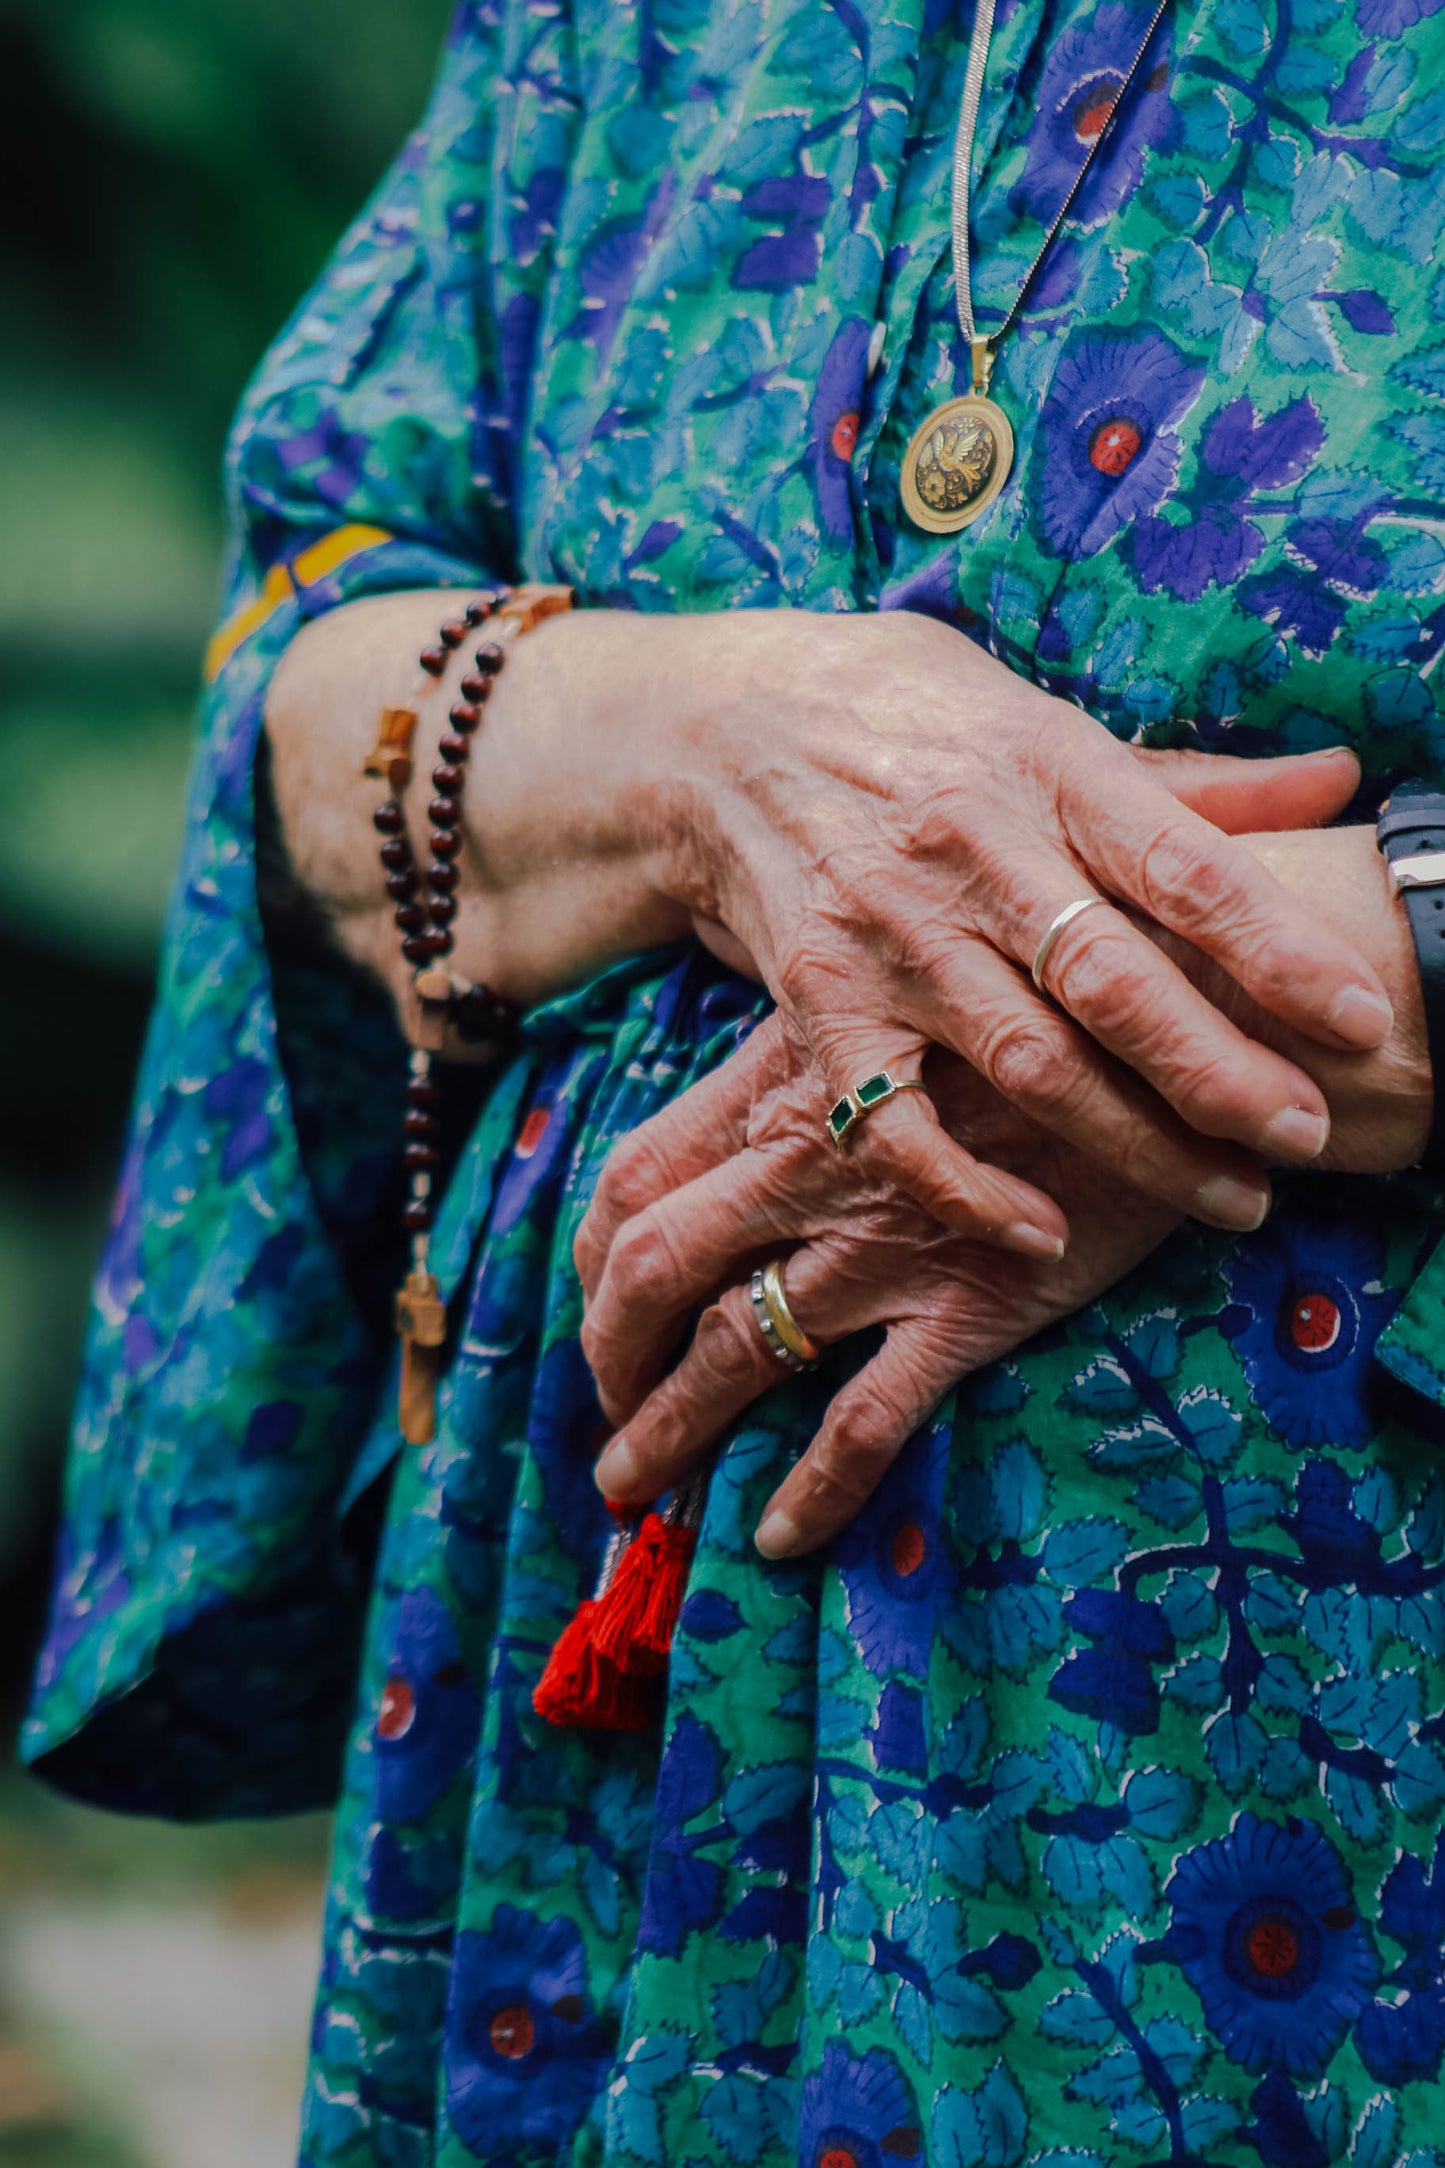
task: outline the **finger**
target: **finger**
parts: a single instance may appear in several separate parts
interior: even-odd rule
[[[1027,978],[994,951],[980,950],[968,959],[967,979],[956,987],[947,1017],[947,1039],[1013,1107],[1104,1165],[1127,1170],[1130,1183],[1148,1195],[1214,1225],[1240,1231],[1258,1227],[1269,1210],[1270,1188],[1257,1162],[1236,1148],[1212,1143],[1187,1126],[1145,1085],[1120,1067],[1063,1012],[1036,999]]]
[[[1043,986],[1095,1041],[1138,1072],[1199,1136],[1216,1136],[1276,1161],[1310,1163],[1328,1141],[1328,1105],[1312,1076],[1245,1034],[1190,984],[1182,970],[1120,912],[1102,900],[1067,922],[1046,951]],[[983,943],[960,941],[929,956],[929,979],[918,991],[937,1006],[919,1019],[929,1035],[963,1053],[1014,1105],[1061,1133],[1057,1111],[1074,1105],[1082,1078],[1055,1064],[1075,1054],[1075,1043],[1063,1040],[1030,982]],[[972,872],[994,897],[994,935],[1018,964],[1028,966],[1067,907],[1089,891],[1063,860],[1037,851],[1021,866],[1015,849],[1002,846]],[[1098,1159],[1102,1142],[1073,1130],[1069,1138]]]
[[[874,1182],[888,1182],[904,1191],[947,1228],[1007,1251],[1049,1263],[1062,1258],[1068,1239],[1068,1222],[1051,1196],[1000,1168],[980,1161],[944,1129],[926,1093],[909,1089],[870,1108],[849,1132],[841,1154]],[[887,1045],[872,1022],[833,1014],[809,1019],[816,1052],[838,1098],[882,1070],[901,1081],[918,1067],[919,1048],[899,1057],[900,1030]],[[819,1141],[827,1141],[827,1108],[819,1107]]]
[[[586,1299],[590,1301],[619,1228],[660,1197],[694,1179],[744,1148],[756,1074],[773,1052],[768,1024],[753,1032],[736,1053],[616,1143],[608,1155],[590,1203],[574,1239],[573,1254]]]
[[[765,1507],[754,1540],[763,1556],[776,1559],[808,1553],[840,1531],[865,1504],[909,1438],[975,1361],[919,1319],[891,1327],[882,1350],[835,1395],[817,1435]]]
[[[1216,959],[1267,1011],[1324,1043],[1359,1049],[1378,1047],[1389,1034],[1394,1016],[1382,983],[1352,945],[1320,916],[1295,900],[1250,853],[1144,778],[1134,766],[1094,763],[1092,777],[1078,763],[1067,766],[1060,782],[1060,804],[1076,850],[1098,883]]]
[[[1131,755],[1151,780],[1226,834],[1309,828],[1333,819],[1348,805],[1359,785],[1360,769],[1356,755],[1341,745],[1313,753],[1254,759],[1192,751],[1129,748]]]
[[[751,1269],[751,1254],[787,1235],[790,1241],[809,1231],[785,1182],[780,1184],[769,1156],[747,1149],[710,1172],[661,1198],[616,1231],[590,1298],[581,1334],[582,1349],[594,1376],[604,1411],[613,1424],[625,1423],[656,1379],[687,1315],[728,1279]]]
[[[692,1341],[675,1369],[659,1384],[621,1432],[609,1442],[593,1473],[607,1499],[625,1505],[648,1503],[682,1480],[750,1403],[789,1375],[762,1339],[746,1286],[735,1286],[702,1314]],[[824,1329],[815,1321],[806,1324],[807,1300],[796,1295],[790,1279],[788,1301],[804,1330],[815,1336]]]
[[[1119,911],[1103,906],[1080,915],[1063,929],[1042,973],[1043,986],[1096,1040],[1139,1073],[1199,1134],[1230,1139],[1272,1160],[1306,1164],[1323,1150],[1329,1135],[1328,1104],[1318,1086],[1297,1065],[1243,1033],[1194,987],[1181,969]]]

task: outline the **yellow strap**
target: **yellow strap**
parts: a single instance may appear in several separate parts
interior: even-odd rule
[[[354,556],[393,539],[389,531],[356,522],[336,529],[297,554],[290,567],[276,564],[266,574],[259,595],[219,628],[206,648],[204,663],[205,682],[213,682],[239,646],[295,595],[296,588],[314,584]]]

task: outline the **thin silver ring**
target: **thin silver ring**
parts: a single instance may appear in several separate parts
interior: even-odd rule
[[[1042,994],[1046,993],[1042,972],[1060,935],[1067,926],[1083,913],[1096,905],[1106,904],[1109,899],[1096,894],[1075,900],[1065,907],[1051,921],[1040,942],[1031,967],[1031,976],[1036,989]]]

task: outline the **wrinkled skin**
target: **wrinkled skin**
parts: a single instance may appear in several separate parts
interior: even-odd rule
[[[667,1488],[781,1371],[758,1331],[742,1284],[754,1264],[786,1255],[787,1296],[803,1328],[822,1344],[872,1324],[886,1328],[884,1349],[840,1392],[813,1447],[781,1487],[758,1541],[774,1556],[810,1548],[830,1535],[864,1500],[906,1437],[956,1380],[1102,1292],[1145,1256],[1177,1221],[1178,1212],[1021,1114],[956,1057],[934,1051],[922,1071],[939,1122],[985,1159],[1047,1188],[1070,1219],[1074,1238],[1062,1263],[1011,1257],[943,1229],[853,1150],[840,1157],[825,1140],[820,1119],[823,1083],[801,1034],[780,1014],[759,1029],[737,1056],[616,1147],[576,1241],[587,1304],[583,1338],[610,1416],[622,1429],[597,1470],[606,1494],[633,1503]],[[1413,945],[1368,829],[1346,826],[1326,833],[1257,834],[1246,841],[1320,916],[1350,928],[1392,992],[1397,1023],[1386,1046],[1374,1054],[1329,1052],[1263,1014],[1222,970],[1172,936],[1153,934],[1209,1000],[1251,1037],[1308,1066],[1331,1111],[1330,1141],[1314,1163],[1323,1171],[1378,1173],[1415,1164],[1431,1131],[1434,1091]],[[671,1377],[664,1375],[676,1344],[700,1305],[699,1329]],[[859,1136],[895,1117],[896,1100],[868,1115]],[[1267,1176],[1255,1163],[1252,1192],[1268,1207]]]
[[[673,618],[591,609],[554,617],[514,645],[472,752],[452,966],[526,1005],[577,982],[606,963],[709,923],[731,953],[746,953],[817,1059],[822,1106],[880,1066],[912,1074],[933,1042],[962,1054],[1019,1110],[1094,1155],[1129,1164],[1163,1200],[1223,1225],[1253,1225],[1262,1204],[1247,1182],[1247,1152],[1304,1163],[1325,1144],[1325,1106],[1310,1073],[1230,1021],[1141,930],[1162,926],[1207,955],[1270,1016],[1328,1046],[1377,1046],[1392,1016],[1377,974],[1348,934],[1292,898],[1229,831],[1310,828],[1339,812],[1359,782],[1348,752],[1267,761],[1130,751],[1083,711],[1028,684],[957,631],[917,614],[747,610]],[[275,798],[298,883],[322,905],[338,944],[392,985],[406,1028],[417,1025],[415,994],[375,863],[365,751],[378,696],[403,698],[444,598],[413,592],[348,604],[297,634],[266,706]],[[954,1229],[1033,1256],[1058,1256],[1068,1220],[1048,1194],[946,1136],[919,1094],[869,1124],[859,1154]],[[418,776],[424,775],[466,665],[462,649],[420,706]],[[1027,969],[1059,909],[1088,894],[1106,898],[1063,931],[1038,994]],[[427,853],[426,791],[413,785],[405,800],[414,852]]]
[[[1082,711],[1025,683],[950,629],[904,612],[819,619],[803,644],[783,613],[740,613],[728,632],[749,654],[746,701],[722,661],[708,732],[681,753],[677,782],[651,796],[663,831],[656,882],[729,931],[806,1039],[820,1069],[820,1105],[879,1068],[914,1076],[930,1043],[957,1051],[1020,1112],[1098,1157],[1131,1166],[1161,1199],[1226,1225],[1255,1224],[1234,1196],[1221,1211],[1202,1184],[1243,1175],[1237,1154],[1208,1148],[1210,1138],[1280,1160],[1309,1161],[1327,1141],[1326,1105],[1309,1074],[1233,1025],[1150,939],[1140,920],[1191,942],[1269,1015],[1328,1046],[1378,1046],[1393,1021],[1383,987],[1342,930],[1306,908],[1224,830],[1304,826],[1338,812],[1357,780],[1350,756],[1294,764],[1130,751]],[[951,1228],[1037,1256],[1056,1255],[1067,1224],[1058,1204],[941,1130],[923,1095],[908,1095],[859,1137],[859,1154]],[[1069,924],[1051,953],[1043,995],[1027,975],[1043,935],[1062,908],[1090,893],[1112,899]],[[760,724],[758,681],[770,695]]]
[[[1178,1215],[1019,1114],[955,1056],[934,1055],[924,1073],[941,1122],[991,1161],[1042,1185],[1062,1203],[1076,1232],[1062,1264],[1010,1256],[946,1229],[919,1205],[818,1138],[819,1076],[798,1030],[778,1014],[768,1019],[729,1063],[620,1143],[609,1160],[576,1248],[588,1304],[582,1339],[609,1418],[622,1426],[597,1468],[606,1495],[632,1504],[656,1497],[703,1460],[718,1435],[784,1374],[759,1333],[744,1282],[752,1266],[792,1247],[784,1284],[797,1321],[821,1347],[870,1325],[887,1328],[883,1346],[834,1397],[816,1439],[774,1496],[759,1533],[760,1547],[781,1555],[823,1542],[856,1512],[913,1430],[958,1379],[1093,1298],[1149,1253],[1177,1223]],[[688,1348],[669,1375],[665,1368],[689,1316],[705,1304]]]

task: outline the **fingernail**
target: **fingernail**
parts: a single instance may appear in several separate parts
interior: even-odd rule
[[[1200,1215],[1223,1226],[1241,1231],[1252,1231],[1262,1224],[1270,1208],[1270,1193],[1265,1189],[1234,1177],[1218,1176],[1203,1182],[1196,1195],[1196,1205]]]
[[[1002,1231],[1002,1240],[1005,1246],[1019,1254],[1036,1260],[1057,1263],[1064,1257],[1066,1245],[1060,1237],[1025,1221],[1008,1224]]]
[[[625,1440],[617,1439],[610,1443],[594,1466],[593,1475],[598,1488],[606,1497],[624,1499],[636,1486],[639,1472],[635,1456]]]
[[[1304,1161],[1318,1157],[1328,1141],[1329,1125],[1327,1118],[1298,1107],[1287,1107],[1274,1115],[1261,1133],[1259,1147],[1266,1155]]]
[[[1330,1010],[1327,1021],[1341,1038],[1362,1049],[1372,1049],[1382,1044],[1393,1028],[1394,1014],[1390,1002],[1367,987],[1355,985],[1345,988]]]
[[[766,1514],[754,1535],[755,1548],[767,1559],[780,1559],[791,1554],[799,1543],[799,1531],[788,1514],[778,1508]]]

